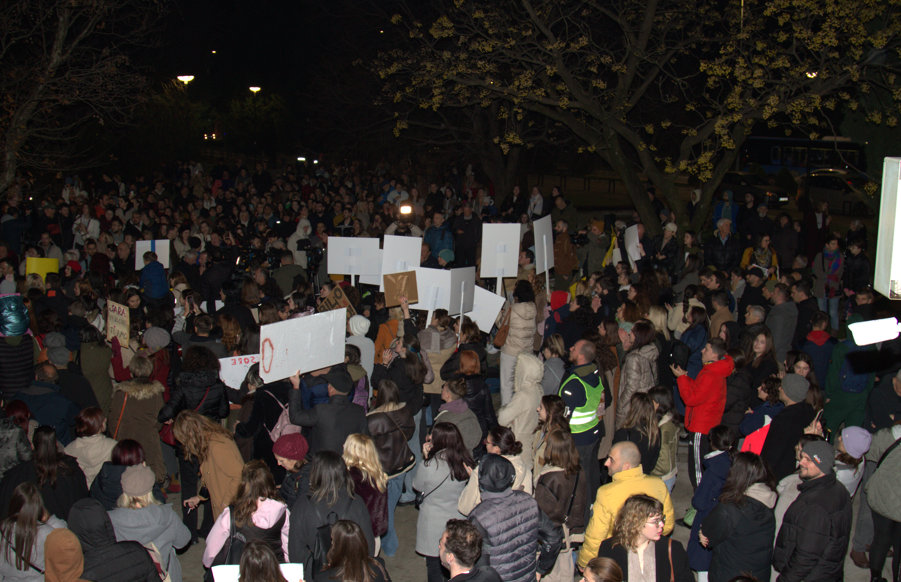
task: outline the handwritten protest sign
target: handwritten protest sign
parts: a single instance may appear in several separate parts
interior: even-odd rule
[[[254,363],[259,363],[260,359],[259,353],[251,355],[220,359],[220,380],[229,387],[238,390],[246,376],[249,369]]]
[[[129,311],[128,307],[108,300],[106,308],[107,312],[107,340],[111,341],[113,337],[117,337],[121,345],[125,346],[129,345],[130,326]]]
[[[336,286],[331,292],[328,297],[321,302],[317,309],[319,313],[330,311],[343,308],[347,309],[347,317],[349,318],[357,314],[356,313],[349,299],[347,297],[340,286]]]
[[[410,304],[414,304],[418,302],[418,290],[416,278],[416,271],[409,271],[384,275],[384,282],[386,306],[391,307],[400,305],[399,297],[405,296]]]
[[[287,378],[297,372],[304,373],[340,363],[344,361],[346,318],[346,310],[343,308],[262,326],[260,332],[261,341],[260,350],[260,376],[267,383]]]

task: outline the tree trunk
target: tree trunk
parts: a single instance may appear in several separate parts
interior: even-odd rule
[[[518,146],[511,146],[506,156],[498,147],[498,152],[485,155],[479,155],[483,170],[494,186],[495,205],[499,207],[505,198],[512,192],[512,188],[516,185],[519,172],[519,164],[522,148]]]

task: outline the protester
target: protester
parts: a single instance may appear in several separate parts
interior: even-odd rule
[[[75,458],[85,475],[89,489],[96,476],[99,472],[103,463],[110,461],[113,449],[117,445],[117,441],[106,436],[107,422],[100,408],[96,407],[90,407],[82,410],[76,417],[76,440],[65,447],[66,454]]]
[[[376,546],[375,554],[379,554],[380,537],[386,534],[388,529],[388,506],[387,483],[388,477],[382,468],[373,438],[368,436],[356,434],[350,435],[345,443],[343,457],[354,483],[354,495],[363,499],[369,512]]]
[[[495,426],[490,432],[485,440],[487,454],[499,455],[506,459],[513,465],[515,472],[515,477],[512,490],[523,491],[532,495],[533,487],[532,470],[527,467],[523,455],[523,446],[521,442],[517,441],[512,430],[505,426]],[[479,467],[471,472],[467,485],[458,503],[458,509],[462,515],[469,515],[473,508],[481,502],[479,483],[481,468],[481,462]]]
[[[45,556],[45,545],[48,535],[53,531],[66,527],[65,521],[55,516],[44,507],[40,490],[32,481],[25,481],[16,486],[3,506],[8,508],[6,516],[0,523],[0,531],[5,541],[6,549],[0,553],[0,575],[5,579],[27,582],[40,582],[44,580]]]
[[[454,582],[500,582],[501,578],[491,566],[476,566],[482,552],[483,538],[478,529],[469,520],[451,519],[446,522],[446,527],[439,541],[439,556],[441,564],[450,574],[450,580]]]

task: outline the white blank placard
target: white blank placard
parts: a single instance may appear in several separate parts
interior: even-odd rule
[[[380,291],[384,291],[383,275],[409,271],[419,267],[423,237],[412,237],[385,235],[384,240],[382,258],[382,266],[380,275]]]
[[[135,269],[140,270],[144,268],[143,255],[146,252],[151,251],[156,253],[158,257],[158,261],[162,264],[164,268],[171,268],[170,257],[170,242],[167,238],[162,240],[140,241],[135,241]]]
[[[212,567],[214,582],[239,582],[240,573],[239,572],[240,565],[218,565]],[[302,582],[303,578],[303,564],[278,564],[282,574],[288,582]]]
[[[473,307],[471,311],[464,313],[468,316],[477,324],[480,330],[486,333],[490,333],[497,317],[505,303],[505,299],[480,287],[476,286],[474,289],[474,298]]]
[[[455,269],[450,270],[451,278],[448,309],[449,315],[454,316],[461,314],[461,296],[462,298],[462,314],[472,310],[474,298],[475,276],[475,266]]]
[[[480,275],[484,278],[515,277],[517,272],[519,252],[520,224],[483,224],[483,228]]]
[[[543,274],[554,267],[554,251],[553,226],[551,216],[549,215],[534,221],[535,255],[536,274]]]
[[[342,308],[262,326],[260,330],[260,375],[264,382],[268,383],[288,378],[296,372],[304,373],[343,362],[347,320],[346,309]]]
[[[364,284],[382,286],[381,268],[383,252],[380,248],[378,252],[377,269],[378,273],[374,275],[360,275],[359,280],[359,284]]]
[[[878,230],[874,278],[874,289],[889,299],[901,299],[901,252],[898,248],[901,243],[901,237],[896,229],[901,225],[901,205],[898,200],[899,191],[901,186],[901,157],[886,157],[884,163],[881,202],[878,214]]]
[[[410,305],[411,309],[430,311],[437,309],[449,309],[451,278],[451,271],[416,267],[417,286],[419,295],[418,303]]]
[[[336,275],[378,275],[380,270],[379,240],[375,238],[329,237],[328,242],[328,273]]]

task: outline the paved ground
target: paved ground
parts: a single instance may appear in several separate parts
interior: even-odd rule
[[[385,559],[389,573],[394,582],[420,582],[426,579],[425,563],[423,558],[414,552],[418,511],[412,506],[397,508],[396,522],[400,546],[399,552],[393,557]],[[685,452],[683,449],[679,464],[680,473],[673,493],[676,517],[682,517],[690,505],[691,487],[688,478]],[[180,558],[184,582],[202,582],[204,568],[200,565],[205,542],[201,541]],[[845,582],[868,582],[869,572],[856,567],[849,558],[845,561]],[[689,530],[677,526],[674,533],[674,538],[686,545],[689,535]],[[886,567],[885,577],[891,581],[890,562]],[[178,496],[171,496],[175,505],[177,512]],[[858,501],[854,502],[856,516]]]

